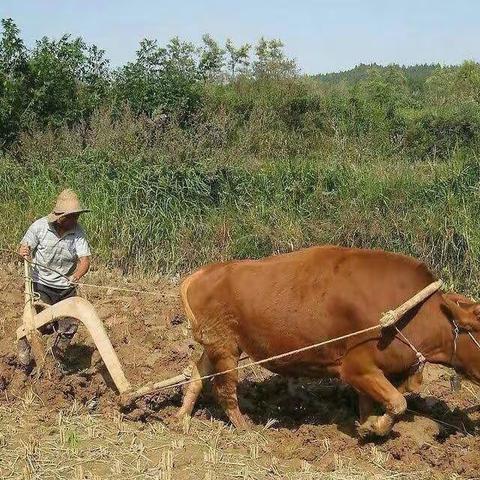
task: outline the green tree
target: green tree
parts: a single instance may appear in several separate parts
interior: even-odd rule
[[[30,89],[31,77],[27,60],[27,51],[21,38],[19,30],[12,19],[2,19],[2,35],[0,39],[0,149],[12,142],[18,132],[22,126],[22,119],[30,104]]]
[[[431,77],[427,79],[422,104],[419,108],[411,109],[404,112],[404,117],[407,145],[417,156],[445,157],[460,147],[471,147],[478,146],[480,141],[480,63],[468,61],[457,67],[449,67],[437,69]]]
[[[79,79],[77,86],[77,97],[79,105],[79,110],[84,118],[88,118],[92,113],[109,99],[111,83],[109,64],[109,60],[105,58],[105,51],[99,48],[95,45],[90,45],[85,52],[85,61],[80,65]]]
[[[8,18],[1,21],[2,27],[2,36],[0,40],[0,69],[5,75],[14,76],[25,72],[27,61],[27,52],[23,41],[20,37],[20,31],[12,19]]]
[[[71,39],[70,35],[64,35],[58,40],[52,40],[45,37],[38,41],[31,55],[29,62],[34,82],[32,120],[42,123],[57,126],[62,125],[64,121],[71,122],[81,119],[83,113],[78,102],[78,89],[86,59],[86,45],[81,38]]]
[[[200,78],[200,74],[195,56],[196,49],[193,44],[181,41],[177,38],[173,38],[165,47],[159,47],[156,40],[144,39],[140,44],[136,60],[117,70],[114,76],[114,92],[117,103],[129,103],[136,113],[144,112],[148,114],[159,112],[178,114],[182,116],[187,115],[193,111],[198,103],[199,97],[196,86]]]
[[[245,73],[248,68],[250,62],[249,58],[249,54],[251,45],[247,44],[244,44],[237,48],[230,39],[227,39],[225,47],[226,51],[228,55],[227,61],[227,65],[230,76],[233,80],[238,73]]]
[[[282,41],[278,39],[267,40],[262,37],[258,42],[255,48],[255,53],[256,57],[253,63],[253,71],[254,77],[258,79],[265,78],[287,78],[297,76],[298,70],[295,60],[287,58],[284,51],[284,45]]]
[[[199,51],[200,58],[198,67],[200,76],[206,81],[218,81],[222,76],[222,69],[225,64],[225,49],[222,49],[216,41],[209,35],[205,34],[202,38],[203,44]]]

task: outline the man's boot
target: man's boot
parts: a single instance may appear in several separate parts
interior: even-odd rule
[[[31,348],[26,338],[24,337],[18,341],[17,350],[18,368],[23,371],[24,371],[27,376],[32,370],[32,365]]]
[[[76,320],[71,318],[61,318],[58,323],[58,328],[56,336],[52,350],[56,358],[62,361],[64,361],[65,353],[71,342],[78,328],[78,324]]]
[[[59,361],[63,363],[65,360],[65,354],[67,349],[71,342],[72,338],[71,336],[68,336],[62,333],[58,332],[55,339],[54,343],[52,347],[52,352],[55,358]]]

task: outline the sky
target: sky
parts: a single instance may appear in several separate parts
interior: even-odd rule
[[[113,66],[119,66],[134,59],[139,42],[144,38],[155,38],[162,44],[175,36],[200,44],[203,33],[209,33],[222,44],[229,37],[236,43],[255,43],[260,37],[279,38],[285,43],[287,55],[296,59],[303,72],[310,74],[346,70],[360,63],[396,63],[408,65],[419,63],[457,64],[465,60],[480,60],[480,0],[242,0],[232,1],[206,0],[0,0],[0,18],[12,17],[21,30],[22,37],[29,47],[42,36],[57,38],[66,33],[83,37],[87,43],[93,43],[104,49]]]

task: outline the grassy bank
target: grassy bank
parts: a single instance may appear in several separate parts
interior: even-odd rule
[[[229,162],[224,149],[187,162],[172,153],[165,144],[148,145],[128,136],[123,126],[108,128],[109,138],[91,137],[87,144],[75,141],[75,133],[67,130],[50,142],[47,134],[40,134],[19,145],[14,158],[6,154],[0,159],[0,241],[2,246],[15,246],[31,221],[48,212],[59,189],[68,185],[77,190],[92,212],[81,219],[89,234],[97,261],[127,272],[133,270],[183,273],[208,262],[233,258],[257,257],[316,244],[330,243],[349,246],[380,248],[410,254],[423,259],[447,281],[466,291],[477,292],[477,279],[480,272],[479,250],[480,234],[478,227],[480,162],[474,151],[456,150],[450,158],[433,162],[416,162],[400,155],[380,156],[367,146],[357,143],[332,140],[311,154],[260,159],[246,155]]]

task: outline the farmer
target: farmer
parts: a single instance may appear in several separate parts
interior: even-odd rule
[[[44,303],[52,305],[70,297],[77,295],[76,284],[87,272],[90,266],[90,250],[83,228],[77,223],[80,213],[90,211],[82,207],[75,192],[69,189],[61,191],[58,197],[52,213],[34,222],[29,228],[21,241],[19,249],[20,255],[27,259],[32,259],[33,263],[32,273],[33,289]],[[78,326],[76,320],[69,318],[64,318],[48,326],[42,333],[48,333],[57,332],[52,350],[57,357],[61,359],[77,330]],[[31,362],[30,346],[24,337],[19,341],[18,350],[18,358],[21,366],[27,370]]]

